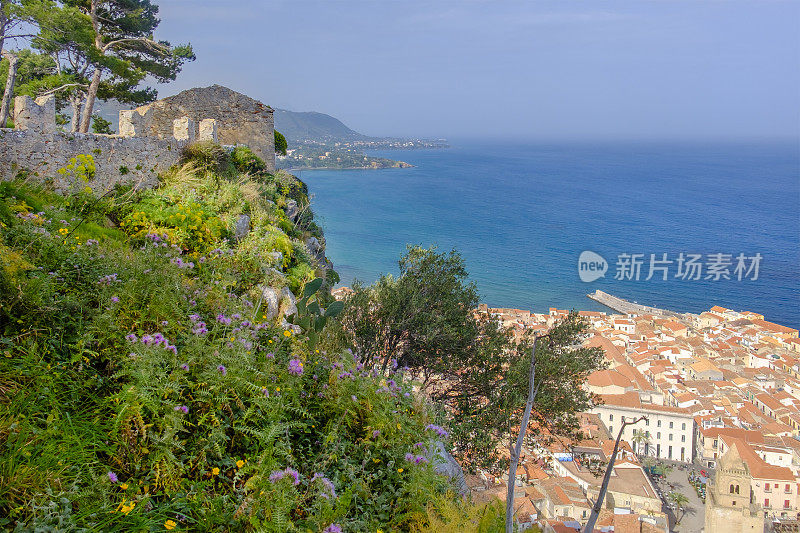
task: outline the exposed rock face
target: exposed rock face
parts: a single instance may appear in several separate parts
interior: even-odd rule
[[[267,287],[262,290],[262,302],[267,320],[271,320],[275,318],[279,311],[279,296],[277,291],[271,287]]]
[[[298,311],[296,304],[296,299],[294,295],[288,287],[284,287],[282,290],[280,295],[282,304],[286,306],[285,307],[283,313],[286,317],[297,313]]]
[[[290,316],[297,313],[296,297],[287,286],[279,290],[269,287],[262,288],[262,304],[264,308],[264,313],[269,321],[280,315],[282,316],[282,322],[287,328],[285,317]]]
[[[242,239],[247,236],[250,231],[251,227],[251,217],[246,214],[241,214],[237,219],[234,228],[234,237],[236,241],[240,241]]]
[[[285,209],[287,217],[294,222],[297,222],[297,218],[299,217],[299,210],[298,205],[296,201],[291,199],[286,199],[286,205]]]
[[[310,253],[319,261],[323,261],[324,257],[324,247],[317,238],[312,236],[305,241],[305,243],[308,248]]]
[[[431,453],[429,458],[434,466],[434,470],[438,473],[449,477],[453,482],[460,495],[465,496],[470,492],[466,482],[465,477],[461,468],[457,461],[446,451],[444,444],[440,441],[435,441],[436,448]]]
[[[171,97],[166,98],[136,109],[140,114],[145,114],[148,110],[152,110],[152,117],[150,121],[150,135],[162,138],[171,138],[173,134],[173,120],[186,116],[193,120],[195,129],[205,119],[214,119],[216,123],[216,135],[220,143],[226,145],[244,144],[250,147],[254,153],[265,161],[270,171],[275,171],[274,144],[274,125],[272,108],[245,95],[219,85],[213,85],[209,87],[189,89]],[[202,137],[208,138],[210,133],[205,126]]]

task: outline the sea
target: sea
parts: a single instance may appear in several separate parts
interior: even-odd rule
[[[458,250],[483,301],[491,307],[509,307],[547,313],[548,308],[610,311],[586,296],[597,289],[642,304],[676,311],[698,313],[715,306],[756,312],[780,324],[800,329],[800,145],[796,142],[586,142],[456,141],[448,149],[375,151],[368,154],[410,162],[414,168],[370,170],[317,170],[296,172],[309,186],[314,213],[325,231],[328,254],[341,278],[341,285],[350,285],[355,278],[369,284],[383,274],[399,274],[398,261],[408,245],[437,246],[440,251]]]

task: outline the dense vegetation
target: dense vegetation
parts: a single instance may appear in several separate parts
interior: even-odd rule
[[[121,188],[102,196],[82,186],[80,176],[92,164],[90,155],[66,170],[77,179],[73,195],[61,196],[21,180],[0,184],[0,527],[20,530],[68,530],[337,531],[424,530],[458,522],[484,532],[503,525],[498,507],[464,508],[454,502],[450,480],[434,472],[434,447],[448,436],[402,370],[374,371],[351,351],[337,328],[327,286],[336,280],[334,271],[322,269],[303,242],[310,236],[322,237],[309,209],[306,186],[288,174],[270,175],[246,147],[229,154],[215,145],[203,144],[187,150],[185,163],[163,175],[160,188],[143,192]],[[302,299],[294,321],[315,327],[301,328],[268,317],[262,290],[289,287]],[[236,239],[234,225],[242,214],[250,215],[250,232]],[[286,216],[290,200],[299,203],[301,214]],[[310,341],[311,329],[322,331]]]

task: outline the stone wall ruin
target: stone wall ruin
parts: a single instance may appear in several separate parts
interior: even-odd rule
[[[106,191],[118,184],[132,184],[138,187],[152,187],[158,183],[158,175],[179,161],[182,149],[193,141],[211,140],[226,145],[246,144],[264,160],[270,170],[274,171],[274,141],[272,109],[246,96],[217,85],[208,88],[192,89],[136,109],[119,111],[119,135],[106,135],[57,131],[54,96],[35,99],[25,96],[15,97],[14,114],[15,129],[0,128],[0,179],[12,179],[21,174],[52,180],[56,191],[66,191],[74,186],[71,175],[57,172],[80,155],[91,155],[95,166],[94,176],[87,185],[98,191]]]

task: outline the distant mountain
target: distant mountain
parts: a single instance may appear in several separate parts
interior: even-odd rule
[[[327,114],[316,112],[297,112],[280,109],[275,109],[274,114],[275,129],[282,133],[288,140],[293,141],[311,140],[318,141],[330,141],[334,140],[341,141],[367,140],[372,139],[349,128],[339,120]]]

